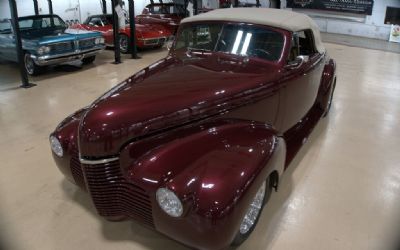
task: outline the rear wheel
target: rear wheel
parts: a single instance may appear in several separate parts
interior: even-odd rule
[[[85,65],[90,64],[94,62],[96,58],[96,56],[89,56],[91,57],[87,57],[82,59],[82,63]]]
[[[43,67],[41,67],[35,64],[34,60],[32,59],[31,54],[27,53],[25,53],[24,58],[24,64],[26,71],[29,75],[37,75],[41,73],[43,69]]]
[[[240,226],[239,231],[235,237],[232,243],[233,246],[237,246],[243,243],[249,236],[254,229],[260,217],[262,210],[269,199],[271,195],[272,189],[272,185],[270,185],[270,178],[269,178],[263,182],[259,188],[256,194],[250,204]]]
[[[120,48],[120,51],[125,54],[129,52],[131,48],[130,44],[130,40],[128,36],[123,34],[120,34],[119,44]]]

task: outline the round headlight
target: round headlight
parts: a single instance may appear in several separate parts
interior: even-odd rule
[[[156,195],[157,201],[159,205],[163,210],[165,212],[169,215],[173,217],[178,217],[182,215],[183,211],[183,207],[181,202],[177,196],[171,191],[165,188],[159,188],[156,193]]]
[[[58,139],[54,136],[51,136],[50,139],[50,143],[52,151],[58,156],[61,157],[63,156],[63,150],[61,144]]]
[[[50,51],[50,47],[46,46],[41,46],[37,51],[39,55],[43,55],[43,54],[51,52]]]

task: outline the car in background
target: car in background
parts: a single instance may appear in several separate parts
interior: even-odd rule
[[[27,16],[19,18],[19,23],[21,35],[23,52],[24,52],[24,63],[26,70],[29,75],[36,75],[42,72],[45,66],[52,65],[56,65],[70,62],[80,60],[85,64],[92,63],[95,59],[97,54],[105,49],[104,39],[100,32],[92,32],[67,29],[68,28],[64,21],[57,15],[37,15],[35,16]],[[18,61],[14,31],[10,19],[0,20],[0,57],[4,59],[16,62]]]
[[[87,106],[64,119],[50,136],[52,154],[57,166],[67,179],[88,192],[99,214],[111,221],[135,220],[195,249],[226,249],[230,244],[237,245],[247,239],[256,226],[273,190],[277,190],[284,172],[307,140],[316,124],[329,113],[336,83],[336,65],[322,44],[318,27],[312,19],[302,13],[266,8],[228,8],[211,11],[182,20],[175,41],[167,56],[131,76]]]
[[[141,24],[137,23],[135,26],[136,46],[141,49],[148,48],[157,48],[162,47],[171,35],[171,32],[163,27],[162,25],[154,24]],[[72,25],[72,28],[77,29],[92,31],[96,31],[101,32],[105,40],[106,46],[114,46],[113,25],[113,19],[111,14],[101,14],[99,15],[95,15],[89,16],[83,24],[78,24]],[[130,39],[130,25],[125,25],[127,26],[119,28],[120,39],[119,43],[120,47],[122,53],[127,53],[131,50],[132,46]]]
[[[146,6],[142,12],[142,14],[137,16],[139,23],[153,22],[155,20],[148,20],[147,18],[157,19],[163,21],[162,25],[166,26],[170,30],[172,34],[176,34],[179,25],[181,20],[189,16],[189,12],[183,4],[173,3],[153,3]]]

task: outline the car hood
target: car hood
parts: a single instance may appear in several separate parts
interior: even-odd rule
[[[272,82],[279,78],[278,65],[256,63],[252,61],[246,63],[224,59],[214,56],[203,58],[194,57],[183,60],[170,56],[147,67],[117,86],[94,102],[81,120],[79,130],[79,141],[81,156],[97,158],[117,155],[124,144],[133,139],[156,133],[163,130],[179,126],[224,112],[238,105],[242,105],[253,100],[250,95],[257,92],[261,88],[273,86]]]
[[[88,31],[84,30],[72,29],[66,29],[65,31],[59,30],[61,31],[54,31],[46,33],[42,31],[38,31],[26,32],[22,35],[24,39],[38,42],[38,44],[43,45],[54,43],[64,42],[90,38],[101,37],[101,34],[97,32]]]

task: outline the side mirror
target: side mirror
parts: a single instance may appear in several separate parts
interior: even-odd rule
[[[297,56],[295,60],[288,62],[288,64],[284,67],[287,69],[295,69],[300,68],[303,64],[308,62],[309,60],[309,56],[303,55],[299,55],[301,56]]]

